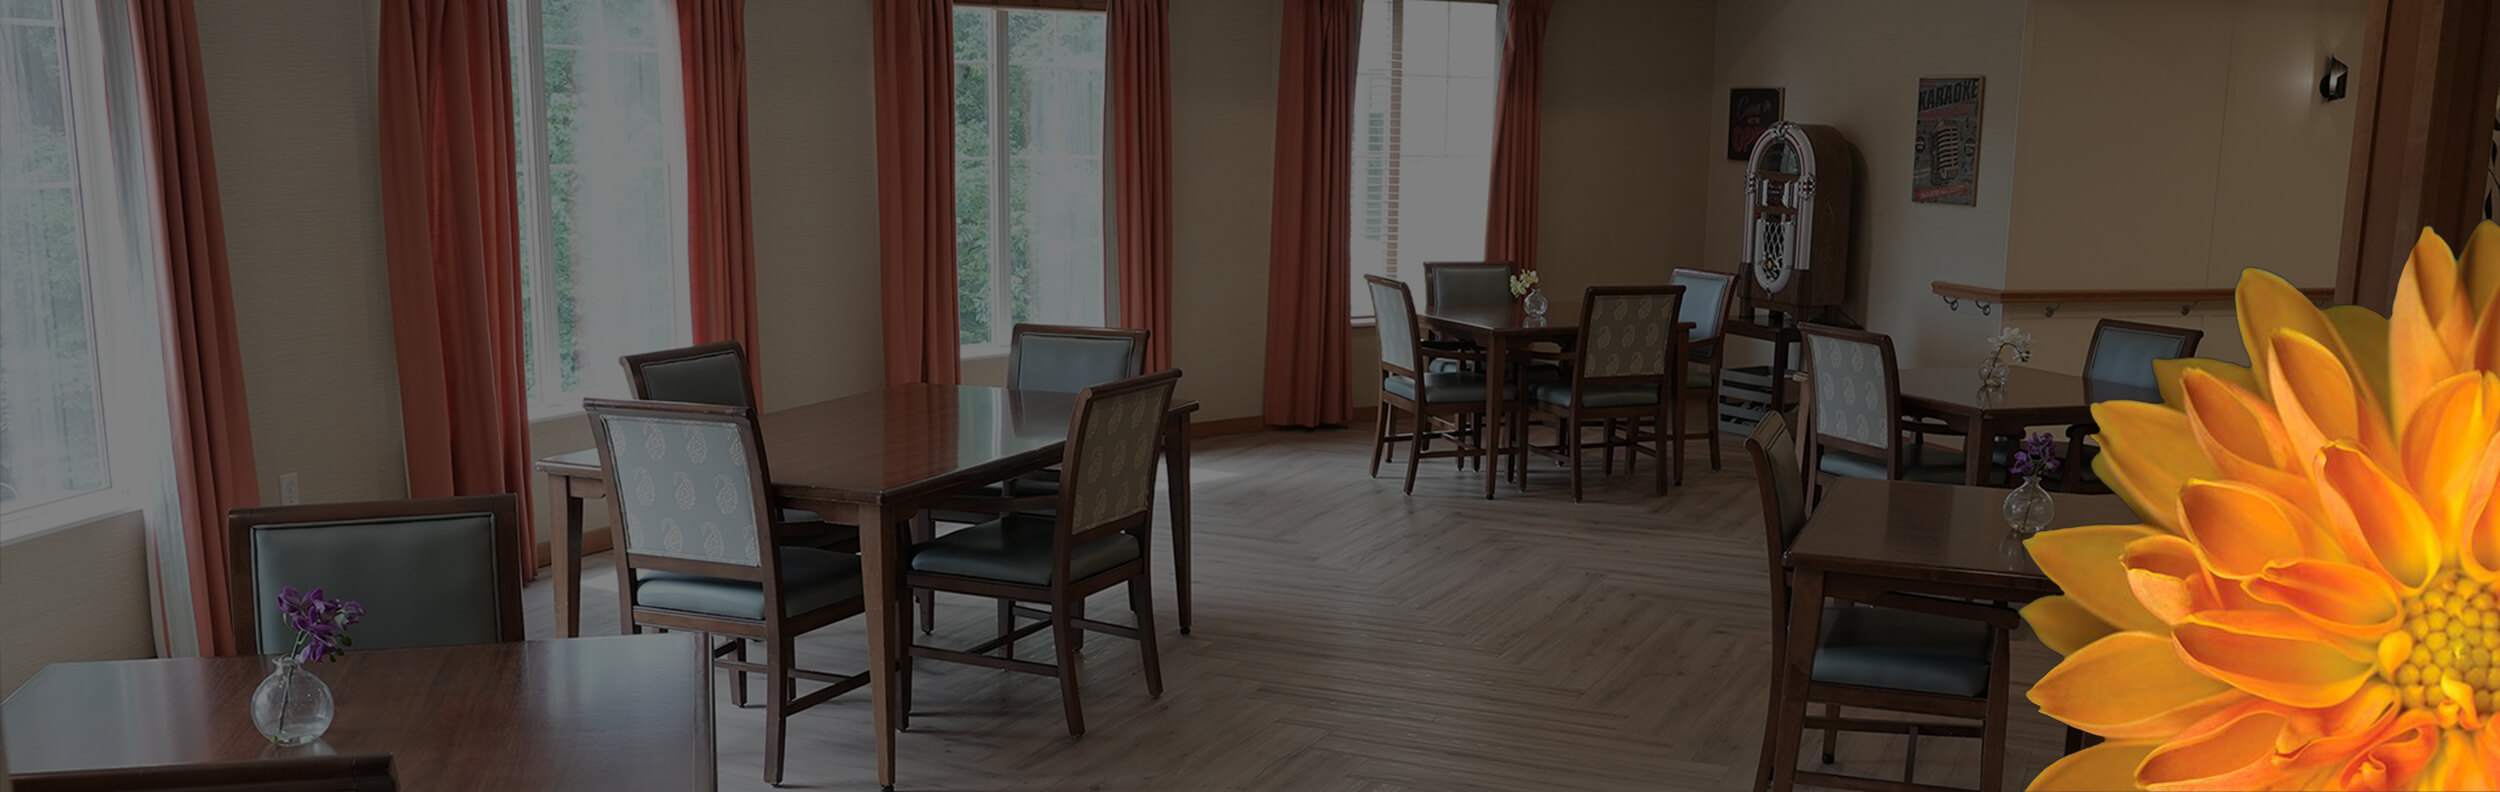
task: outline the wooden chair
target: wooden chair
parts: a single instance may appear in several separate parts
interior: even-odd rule
[[[1425,262],[1423,266],[1426,305],[1438,308],[1466,306],[1504,307],[1515,300],[1510,291],[1510,281],[1521,269],[1513,262]],[[1422,342],[1425,347],[1436,352],[1436,357],[1430,364],[1430,370],[1436,372],[1481,371],[1482,358],[1475,344],[1465,339],[1440,337],[1429,333]]]
[[[352,630],[356,650],[369,650],[521,641],[525,639],[521,592],[524,578],[517,495],[499,495],[262,507],[231,510],[228,516],[229,604],[236,647],[259,655],[290,652],[293,634],[275,604],[286,587],[362,603],[367,613]]]
[[[1384,450],[1393,442],[1411,443],[1403,491],[1411,495],[1420,461],[1427,458],[1483,459],[1490,442],[1478,428],[1488,408],[1486,378],[1480,373],[1460,371],[1427,371],[1430,361],[1450,353],[1436,353],[1423,345],[1409,287],[1401,281],[1374,275],[1365,276],[1375,310],[1381,363],[1381,379],[1370,475],[1376,478]],[[1397,434],[1390,431],[1396,410],[1402,410],[1413,419],[1407,434]],[[1433,437],[1446,435],[1458,446],[1451,451],[1430,451]],[[1435,427],[1435,419],[1446,422],[1447,430]]]
[[[1159,696],[1162,690],[1151,593],[1151,532],[1155,469],[1171,395],[1181,373],[1168,370],[1082,390],[1070,419],[1060,490],[1049,514],[1019,512],[917,544],[912,549],[904,581],[909,588],[990,597],[1012,603],[1048,603],[1047,613],[1012,607],[1010,612],[1046,619],[1024,627],[1002,622],[999,636],[959,651],[909,642],[901,665],[900,712],[908,723],[912,658],[926,658],[1057,677],[1070,735],[1085,733],[1079,698],[1076,635],[1082,629],[1138,640],[1149,696]],[[1135,627],[1085,619],[1076,608],[1086,596],[1125,583]],[[1014,641],[1046,628],[1052,633],[1057,662],[1047,664],[1013,658]]]
[[[2088,388],[2102,383],[2151,392],[2159,388],[2152,363],[2158,360],[2194,357],[2204,332],[2200,330],[2103,318],[2096,325],[2083,374]],[[2068,427],[2066,457],[2061,473],[2060,489],[2083,492],[2108,492],[2089,464],[2095,450],[2084,441],[2098,431],[2098,426],[2089,422]]]
[[[1962,483],[1965,467],[1960,454],[1925,448],[1916,461],[1909,457],[1902,436],[1898,364],[1889,335],[1811,323],[1801,323],[1811,416],[1807,460],[1816,472],[1817,492],[1822,480],[1839,477]]]
[[[733,671],[733,704],[744,706],[746,673],[765,675],[766,735],[764,781],[778,785],[782,776],[787,717],[866,684],[866,672],[845,676],[795,668],[796,637],[863,613],[861,562],[857,555],[777,542],[767,459],[750,407],[584,399],[602,466],[617,493],[606,500],[617,528],[616,581],[625,634],[650,628],[693,631],[729,637],[731,643],[712,648],[713,666]],[[763,642],[767,659],[760,665],[745,660],[747,640]],[[801,678],[829,686],[800,696],[796,683]]]
[[[1614,447],[1621,446],[1632,456],[1646,452],[1657,458],[1656,493],[1666,495],[1673,470],[1681,467],[1685,429],[1683,412],[1685,379],[1681,304],[1685,286],[1593,286],[1585,289],[1580,327],[1573,347],[1559,356],[1571,374],[1568,382],[1536,385],[1527,403],[1532,412],[1556,417],[1557,449],[1532,448],[1522,442],[1522,452],[1558,453],[1569,465],[1571,495],[1576,503],[1583,496],[1583,427],[1597,423],[1605,428],[1601,447],[1610,473]],[[1653,421],[1652,446],[1645,449],[1638,444],[1642,420]],[[1618,423],[1629,425],[1618,438]],[[1669,441],[1674,449],[1670,466]]]
[[[1822,762],[1833,763],[1838,731],[1904,734],[1911,736],[1900,782],[1818,772],[1798,772],[1799,781],[1838,788],[1877,790],[1934,790],[1914,781],[1917,738],[1924,736],[1981,738],[1983,789],[1995,792],[2003,783],[2009,688],[2009,635],[2020,623],[2018,613],[2002,607],[1839,586],[1827,587],[1827,597],[1845,604],[1793,603],[1785,554],[1807,521],[1806,486],[1796,440],[1782,414],[1772,411],[1759,423],[1745,444],[1756,473],[1764,526],[1771,594],[1772,677],[1766,730],[1754,790],[1768,787],[1775,763],[1797,759],[1773,755],[1782,729],[1823,729]],[[1791,618],[1823,619],[1806,704],[1824,703],[1823,716],[1791,717],[1807,708],[1785,706],[1780,675],[1789,663],[1787,637]],[[1838,717],[1841,706],[1966,719],[1978,724],[1893,721]]]
[[[724,341],[625,356],[620,359],[634,400],[749,407],[757,405],[750,365],[739,342]],[[858,551],[857,527],[828,523],[812,511],[784,508],[776,511],[778,521],[787,524],[780,532],[786,542],[844,552]]]
[[[1726,339],[1725,327],[1736,288],[1734,274],[1676,267],[1670,283],[1686,288],[1681,302],[1680,321],[1694,325],[1685,339],[1684,374],[1687,393],[1701,393],[1700,402],[1706,406],[1700,427],[1678,439],[1701,439],[1707,443],[1711,470],[1722,470],[1722,460],[1718,413],[1724,371]],[[1674,477],[1676,484],[1683,483],[1680,463]]]
[[[271,758],[241,761],[77,771],[58,771],[17,774],[7,778],[17,792],[395,792],[398,788],[390,755],[332,755]]]

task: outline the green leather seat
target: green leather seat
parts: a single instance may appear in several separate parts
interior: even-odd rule
[[[1960,484],[1965,479],[1964,458],[1958,453],[1930,448],[1918,453],[1919,464],[1904,466],[1903,480],[1933,483]],[[1818,466],[1821,472],[1848,478],[1888,479],[1887,464],[1881,459],[1834,449],[1826,449]]]
[[[1646,384],[1603,384],[1584,386],[1581,405],[1590,408],[1601,408],[1654,405],[1659,401],[1658,386]],[[1568,407],[1571,403],[1572,391],[1569,383],[1556,383],[1537,386],[1534,395],[1538,400]]]
[[[761,583],[645,569],[635,584],[634,599],[639,606],[758,621],[764,618],[764,594]],[[778,547],[780,568],[784,585],[783,616],[794,616],[862,595],[861,571],[858,556],[799,546]]]
[[[1053,517],[1018,513],[953,532],[915,546],[909,564],[914,571],[1036,585],[1049,585],[1052,562],[1052,538],[1057,526]],[[1079,580],[1139,558],[1139,546],[1133,535],[1120,533],[1071,549],[1070,574]]]
[[[1430,403],[1451,403],[1480,402],[1486,400],[1489,388],[1484,375],[1472,373],[1428,373],[1424,375],[1425,389]],[[1410,400],[1416,399],[1416,384],[1414,380],[1403,376],[1393,375],[1384,379],[1382,387],[1388,393]],[[1506,384],[1504,392],[1506,398],[1514,397],[1518,389]]]
[[[1979,622],[1883,608],[1831,606],[1824,608],[1820,646],[1816,649],[1812,678],[1818,682],[1971,697],[1985,697],[1990,669],[1991,627]]]

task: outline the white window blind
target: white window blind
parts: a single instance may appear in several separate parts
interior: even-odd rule
[[[1351,295],[1353,315],[1364,318],[1373,314],[1363,276],[1378,275],[1406,280],[1421,294],[1422,263],[1432,261],[1475,261],[1483,258],[1500,53],[1500,11],[1495,4],[1462,0],[1365,0],[1358,57],[1352,157]]]

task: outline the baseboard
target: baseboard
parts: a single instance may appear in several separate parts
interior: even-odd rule
[[[1192,421],[1190,425],[1190,436],[1194,439],[1251,433],[1265,429],[1261,416],[1246,416],[1244,417],[1204,421]]]

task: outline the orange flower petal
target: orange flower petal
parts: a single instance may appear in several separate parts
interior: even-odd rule
[[[2097,436],[2102,452],[2094,463],[2103,480],[2150,525],[2174,533],[2178,524],[2177,492],[2191,479],[2215,479],[2219,473],[2199,444],[2184,410],[2139,402],[2101,402],[2091,408],[2100,432]]]
[[[2270,490],[2297,504],[2309,499],[2314,488],[2305,477],[2305,459],[2295,458],[2284,427],[2271,406],[2254,393],[2229,384],[2204,372],[2190,371],[2182,376],[2183,406],[2200,447],[2219,470],[2221,478],[2244,481]]]
[[[2098,744],[2058,759],[2042,771],[2027,788],[2030,792],[2102,792],[2135,788],[2137,770],[2144,760],[2160,743],[2151,741],[2113,742]]]
[[[2089,644],[2115,632],[2116,628],[2065,596],[2051,596],[2036,600],[2020,609],[2020,613],[2041,643],[2061,655],[2071,655]]]
[[[2122,559],[2128,544],[2157,533],[2142,526],[2083,526],[2038,533],[2024,543],[2042,572],[2060,587],[2069,599],[2104,622],[2122,630],[2162,632],[2168,627],[2135,599]]]
[[[2176,624],[2195,611],[2216,608],[2218,604],[2211,580],[2195,545],[2177,536],[2164,534],[2147,537],[2129,544],[2120,560],[2126,568],[2130,589],[2139,603],[2165,624]]]
[[[2444,242],[2426,229],[2417,242],[2400,278],[2390,317],[2389,357],[2393,402],[2389,405],[2395,429],[2403,433],[2416,406],[2436,383],[2460,371],[2458,352],[2465,351],[2474,330],[2466,319],[2467,310],[2457,277],[2456,261]]]
[[[2324,344],[2304,334],[2289,330],[2278,333],[2273,342],[2276,364],[2272,371],[2271,400],[2281,419],[2294,460],[2303,465],[2314,459],[2317,450],[2331,441],[2347,441],[2378,453],[2393,447],[2383,411],[2358,384],[2346,364]]]
[[[2403,709],[2395,687],[2381,682],[2365,685],[2351,698],[2331,708],[2287,711],[2290,722],[2277,746],[2285,768],[2291,770],[2317,769],[2341,765],[2384,732]]]
[[[2477,735],[2489,735],[2493,729],[2483,729],[2475,732],[2448,732],[2443,734],[2436,756],[2418,788],[2446,790],[2486,790],[2496,788],[2488,767],[2477,754]]]
[[[2495,488],[2495,484],[2500,484],[2500,436],[2495,436],[2486,446],[2480,461],[2476,464],[2475,487],[2468,499],[2470,504],[2465,512],[2463,544],[2460,553],[2461,566],[2476,580],[2487,582],[2500,577],[2500,488]]]
[[[2260,391],[2262,387],[2248,367],[2208,358],[2178,358],[2153,361],[2155,376],[2164,404],[2175,408],[2181,404],[2181,392],[2180,379],[2190,370],[2202,371],[2224,381],[2252,391]]]
[[[2250,358],[2254,382],[2264,388],[2269,381],[2272,350],[2269,342],[2278,330],[2292,329],[2322,340],[2333,337],[2336,328],[2308,297],[2278,276],[2264,270],[2248,269],[2243,271],[2235,292],[2235,303],[2239,328]]]
[[[2418,592],[2440,568],[2445,558],[2437,531],[2416,498],[2374,461],[2350,445],[2334,444],[2323,450],[2317,467],[2331,524],[2350,557],[2387,575],[2406,596]]]
[[[2029,698],[2047,715],[2069,725],[2115,739],[2166,738],[2232,704],[2247,699],[2246,694],[2183,663],[2169,640],[2155,633],[2120,632],[2090,644],[2053,668],[2030,690]]]
[[[2252,709],[2237,713],[2220,727],[2169,741],[2150,752],[2137,769],[2136,782],[2149,790],[2250,790],[2266,788],[2281,772],[2273,766],[2275,742],[2287,723],[2284,715],[2260,709]]]
[[[2411,782],[2428,767],[2439,745],[2440,730],[2435,718],[2426,712],[2414,711],[2403,714],[2374,744],[2358,753],[2335,777],[2336,788],[2348,790],[2388,790],[2408,788]]]
[[[2355,565],[2306,559],[2299,559],[2268,565],[2260,576],[2244,583],[2245,589],[2258,600],[2282,606],[2332,633],[2374,641],[2399,627],[2404,617],[2403,604],[2379,573]]]
[[[2268,563],[2287,558],[2324,555],[2331,560],[2342,556],[2330,535],[2280,497],[2259,488],[2236,482],[2194,481],[2179,492],[2183,534],[2195,542],[2216,574],[2236,580],[2257,576]]]
[[[2256,696],[2298,707],[2326,707],[2348,699],[2374,672],[2372,653],[2348,648],[2298,617],[2286,613],[2215,611],[2199,613],[2173,628],[2173,635],[2186,663]]]
[[[2389,326],[2386,316],[2359,306],[2345,305],[2326,308],[2324,314],[2341,340],[2341,344],[2329,343],[2344,359],[2347,367],[2366,385],[2374,403],[2383,406],[2390,401],[2387,358]]]
[[[2462,533],[2459,526],[2483,454],[2495,431],[2495,409],[2500,407],[2500,379],[2487,372],[2467,372],[2443,380],[2424,396],[2403,438],[2402,457],[2406,478],[2439,532],[2443,547],[2450,545]]]
[[[2489,220],[2484,220],[2472,231],[2459,257],[2460,274],[2465,285],[2466,301],[2471,308],[2486,313],[2500,297],[2500,226],[2496,226]]]

